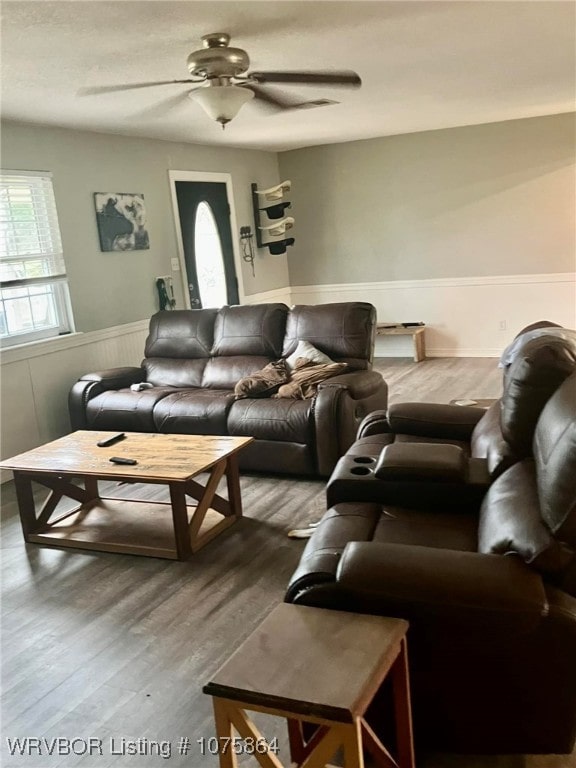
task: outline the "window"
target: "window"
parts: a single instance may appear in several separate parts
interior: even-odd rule
[[[227,303],[227,290],[223,256],[220,238],[215,218],[211,208],[208,202],[203,201],[198,204],[195,222],[195,259],[199,291],[202,307],[220,307]]]
[[[69,298],[67,281],[51,175],[45,172],[15,171],[0,171],[0,337],[4,346],[24,343],[57,336],[74,330]]]

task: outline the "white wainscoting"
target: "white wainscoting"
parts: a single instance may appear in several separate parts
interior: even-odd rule
[[[291,296],[291,287],[284,287],[262,292],[244,296],[244,304],[250,304],[250,305],[266,303],[283,303],[289,306],[293,303]]]
[[[84,373],[120,366],[139,365],[142,359],[148,327],[148,319],[89,333],[78,333],[52,340],[3,350],[0,359],[1,387],[0,410],[2,435],[1,444],[1,456],[6,459],[70,432],[67,401],[69,391],[73,383]],[[2,472],[0,483],[10,479],[12,473]]]
[[[290,304],[309,304],[348,301],[368,301],[376,306],[379,321],[412,322],[423,321],[426,325],[426,345],[427,357],[497,357],[522,327],[534,321],[546,319],[571,328],[576,327],[576,273],[553,273],[383,282],[305,286],[291,287]],[[378,337],[376,343],[376,356],[412,356],[412,337]]]

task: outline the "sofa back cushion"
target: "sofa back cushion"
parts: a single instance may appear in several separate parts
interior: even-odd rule
[[[146,381],[156,386],[167,386],[185,388],[202,386],[203,374],[208,358],[189,359],[158,357],[150,357],[143,360],[142,365],[146,372]]]
[[[307,340],[334,361],[348,363],[353,369],[366,369],[371,367],[373,356],[376,325],[376,310],[372,304],[361,302],[347,302],[318,305],[296,305],[291,309],[288,319],[282,355],[287,357],[294,352],[300,340]]]
[[[214,357],[208,360],[204,369],[201,383],[202,387],[217,389],[225,389],[234,390],[236,385],[240,380],[249,376],[264,368],[272,360],[268,357],[254,355],[238,356],[228,356]]]
[[[482,458],[487,460],[488,471],[492,477],[497,477],[517,460],[515,453],[504,439],[502,433],[500,421],[501,415],[501,402],[497,399],[487,410],[484,416],[477,422],[471,437],[471,456],[475,458]]]
[[[236,306],[226,306],[219,309],[216,318],[212,351],[212,356],[228,356],[251,355],[263,356],[273,359],[277,359],[281,356],[288,312],[288,307],[282,303],[271,304]]]
[[[149,327],[149,334],[146,341],[145,350],[145,358],[209,358],[214,338],[214,325],[218,310],[214,309],[162,311],[152,316]]]
[[[536,569],[555,578],[562,573],[570,563],[572,556],[571,552],[556,539],[542,519],[538,495],[535,466],[533,459],[525,459],[508,469],[492,484],[482,503],[480,514],[478,537],[478,551],[485,554],[517,554]]]
[[[505,440],[519,457],[531,455],[533,438],[537,422],[544,406],[563,381],[576,369],[576,335],[573,339],[560,337],[550,334],[527,339],[518,350],[509,366],[505,369],[503,394],[501,404],[501,428]]]
[[[543,519],[558,539],[576,548],[576,372],[562,384],[546,405],[536,427],[533,450],[536,463],[538,492]]]

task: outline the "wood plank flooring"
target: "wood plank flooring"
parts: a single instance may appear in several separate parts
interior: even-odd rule
[[[281,600],[305,543],[285,536],[291,528],[319,519],[324,511],[324,480],[256,476],[242,476],[244,519],[185,563],[125,555],[51,549],[23,544],[12,483],[2,486],[2,765],[4,768],[217,768],[217,756],[205,753],[214,734],[210,699],[201,693],[202,686],[231,653]],[[494,359],[432,359],[415,365],[411,360],[379,359],[376,365],[390,384],[390,401],[425,400],[445,402],[458,397],[494,397],[500,393],[500,373]],[[573,768],[576,757],[474,757],[469,756],[419,755],[418,768]],[[92,754],[11,755],[6,740],[25,737],[95,739]],[[277,735],[285,758],[287,739],[284,724],[266,719],[256,721],[269,739]],[[119,489],[128,496],[136,492],[151,500],[164,498],[164,489],[129,485]],[[180,738],[190,738],[189,754],[177,754]],[[255,764],[251,758],[242,758],[240,764],[247,767]],[[170,759],[158,753],[170,746]],[[82,752],[82,741],[76,742],[76,752]]]

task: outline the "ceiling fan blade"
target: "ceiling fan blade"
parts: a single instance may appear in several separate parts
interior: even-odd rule
[[[352,71],[330,71],[322,72],[297,71],[293,72],[252,72],[248,74],[249,79],[259,84],[276,83],[341,87],[360,87],[362,83],[361,79],[358,74]]]
[[[277,111],[286,110],[293,108],[297,105],[295,102],[283,99],[278,95],[255,84],[249,84],[242,86],[253,92],[257,101],[262,105],[265,105]]]
[[[162,100],[149,107],[138,111],[133,115],[142,118],[150,118],[152,119],[165,117],[168,112],[187,102],[191,104],[187,94],[196,89],[187,89],[182,92]]]
[[[185,79],[187,80],[176,80],[149,82],[127,84],[112,86],[100,86],[83,88],[79,89],[78,94],[82,96],[103,94],[108,93],[144,88],[169,84],[178,84],[199,83],[204,82],[201,80]]]

